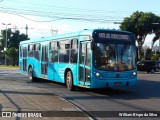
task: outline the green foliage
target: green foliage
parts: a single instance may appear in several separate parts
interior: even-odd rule
[[[160,52],[158,50],[157,52],[153,54],[152,59],[155,60],[159,60],[160,62]]]
[[[0,51],[0,62],[3,60],[5,55],[3,51]]]
[[[12,33],[12,37],[9,39],[9,43],[8,48],[15,47],[17,50],[19,47],[19,45],[20,41],[26,40],[27,39],[27,35],[23,34],[22,33],[21,35],[19,30],[16,30],[16,31]]]
[[[129,17],[124,18],[124,21],[121,23],[120,28],[123,30],[129,31],[135,34],[135,36],[139,46],[142,46],[144,42],[147,35],[148,34],[152,33],[153,31],[153,24],[151,23],[155,23],[160,22],[160,17],[150,12],[148,12],[146,13],[137,11],[135,12]],[[158,28],[154,28],[155,32]]]
[[[16,65],[18,62],[18,55],[19,43],[24,40],[28,39],[28,36],[24,34],[20,34],[20,32],[21,31],[17,30],[13,32],[12,33],[11,29],[8,29],[7,32],[7,40],[8,38],[7,45],[7,51],[4,51],[4,49],[6,46],[6,30],[1,30],[1,36],[2,36],[0,40],[0,57],[4,59],[5,54],[7,57],[7,63],[11,63],[12,65]]]
[[[152,23],[160,23],[160,17],[150,12],[141,12],[137,11],[135,12],[129,17],[124,18],[123,22],[121,23],[120,28],[123,30],[129,31],[135,34],[135,37],[138,44],[139,58],[142,58],[142,45],[144,44],[146,36],[151,33],[154,32],[156,35],[153,41],[153,45],[154,43],[159,37],[160,31],[160,27],[154,27],[156,26]]]
[[[10,64],[11,62],[14,67],[17,63],[18,59],[18,49],[14,48],[16,47],[12,47],[8,49],[7,50],[7,56],[10,61]]]
[[[146,61],[147,60],[151,60],[153,54],[152,49],[148,48],[147,48],[145,56]]]

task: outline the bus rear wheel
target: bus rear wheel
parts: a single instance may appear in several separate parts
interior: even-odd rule
[[[31,80],[32,81],[36,81],[36,79],[37,78],[33,77],[33,71],[32,67],[29,67],[28,73],[30,81]]]
[[[74,90],[73,79],[72,72],[70,71],[69,70],[66,74],[65,78],[66,80],[66,85],[69,90],[72,91]]]

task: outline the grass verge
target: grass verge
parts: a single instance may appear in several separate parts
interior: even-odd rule
[[[5,65],[0,65],[0,69],[3,68],[13,68],[18,69],[19,67],[20,66],[16,66],[8,65],[9,66]]]

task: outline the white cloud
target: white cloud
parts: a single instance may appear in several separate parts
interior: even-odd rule
[[[147,35],[145,40],[144,45],[146,45],[151,46],[152,40],[154,36],[152,33],[151,35]]]

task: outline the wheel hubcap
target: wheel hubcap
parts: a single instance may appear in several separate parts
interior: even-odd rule
[[[32,70],[29,70],[29,77],[31,81],[32,78]]]
[[[71,77],[70,79],[70,74],[68,72],[67,77],[67,86],[70,87]]]

